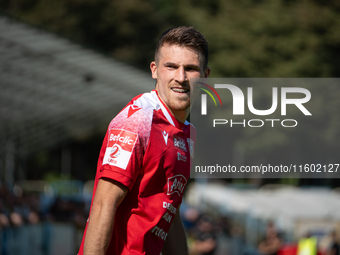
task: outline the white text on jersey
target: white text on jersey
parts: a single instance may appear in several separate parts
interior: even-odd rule
[[[134,140],[130,139],[130,137],[129,136],[123,137],[125,136],[120,136],[120,134],[116,135],[112,134],[110,136],[110,141],[118,141],[122,143],[125,143],[129,145],[133,144]]]

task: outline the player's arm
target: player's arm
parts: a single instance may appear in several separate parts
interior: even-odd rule
[[[105,254],[109,244],[111,237],[114,221],[115,212],[117,208],[127,193],[128,189],[123,185],[116,181],[109,179],[105,178],[101,178],[98,182],[97,188],[95,193],[93,201],[89,220],[85,238],[84,249],[84,255],[98,255]]]
[[[164,243],[162,251],[162,255],[187,255],[188,253],[187,241],[183,225],[180,216],[179,211],[179,207],[178,209],[171,226],[166,239]]]

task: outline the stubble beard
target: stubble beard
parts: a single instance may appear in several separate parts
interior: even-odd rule
[[[190,107],[190,98],[188,99],[182,99],[184,100],[178,99],[171,102],[171,106],[170,106],[173,111],[185,111],[189,109]]]

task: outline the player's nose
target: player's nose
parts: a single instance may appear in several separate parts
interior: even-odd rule
[[[184,67],[179,67],[177,70],[176,74],[176,78],[175,76],[177,82],[180,83],[182,83],[186,81],[187,79],[187,77],[186,72]]]

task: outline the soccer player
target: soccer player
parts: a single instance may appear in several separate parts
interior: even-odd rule
[[[168,30],[160,36],[155,53],[155,60],[150,65],[152,76],[156,81],[156,88],[150,92],[135,97],[110,123],[99,156],[92,203],[89,219],[85,231],[79,254],[93,255],[108,254],[129,254],[165,255],[170,254],[179,255],[188,253],[185,234],[179,214],[179,209],[182,199],[183,192],[188,180],[190,172],[190,161],[193,156],[194,135],[189,136],[190,125],[186,120],[189,114],[191,101],[190,91],[194,88],[189,79],[208,77],[210,70],[207,66],[208,58],[208,45],[203,35],[193,28],[183,26]]]

